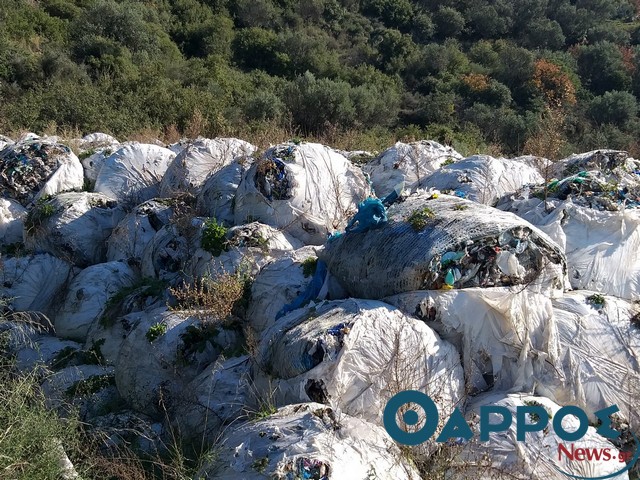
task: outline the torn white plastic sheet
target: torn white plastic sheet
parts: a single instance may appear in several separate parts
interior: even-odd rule
[[[290,144],[279,145],[267,151],[264,158],[255,162],[244,176],[236,192],[234,213],[236,225],[256,220],[284,230],[305,243],[318,245],[323,244],[329,234],[344,227],[350,217],[356,210],[357,204],[369,196],[369,186],[360,170],[345,158],[328,147],[312,143],[304,143],[300,145]]]
[[[230,428],[226,434],[217,459],[197,473],[198,478],[225,480],[260,480],[266,477],[285,479],[357,479],[376,478],[382,480],[418,480],[420,476],[416,468],[403,458],[398,447],[390,439],[382,427],[341,413],[321,404],[309,403],[283,407],[276,413],[265,419]]]
[[[309,246],[290,252],[286,252],[279,258],[270,262],[262,268],[252,284],[250,302],[246,317],[253,329],[257,332],[261,332],[276,321],[276,315],[286,305],[294,301],[299,295],[303,293],[313,276],[312,272],[304,273],[303,262],[310,262],[317,261],[315,247]]]
[[[109,298],[125,287],[133,285],[137,278],[136,272],[129,266],[122,262],[109,262],[88,267],[78,274],[69,285],[60,308],[55,317],[55,326],[57,335],[61,337],[84,342],[91,325],[98,321]]]
[[[54,195],[61,192],[82,189],[84,178],[82,165],[77,157],[67,146],[57,143],[52,138],[26,137],[15,143],[7,146],[0,151],[0,191],[4,197],[11,198],[26,206],[45,195]]]
[[[455,194],[486,205],[493,205],[503,196],[517,191],[527,184],[537,184],[544,181],[542,175],[533,167],[528,165],[524,162],[502,158],[496,158],[486,155],[476,155],[443,167],[428,176],[420,182],[421,186],[435,188],[441,191],[450,191]],[[408,188],[415,189],[418,185],[414,184]]]
[[[453,408],[464,403],[464,380],[459,354],[451,344],[440,339],[436,333],[423,322],[406,316],[398,309],[378,301],[348,299],[341,301],[326,302],[292,312],[278,321],[263,333],[257,356],[258,365],[273,378],[268,386],[275,390],[274,399],[281,405],[303,401],[314,401],[331,405],[347,414],[378,424],[382,423],[382,414],[387,401],[393,394],[403,390],[416,390],[425,392],[435,399],[442,417],[449,415]]]
[[[640,308],[637,304],[614,297],[597,295],[593,292],[578,291],[569,293],[564,297],[553,300],[554,314],[558,332],[559,346],[559,358],[562,363],[561,371],[549,372],[548,378],[540,383],[538,390],[558,403],[576,405],[584,409],[592,421],[596,420],[592,413],[615,404],[620,408],[620,415],[636,432],[640,427],[640,413],[637,408],[640,397]]]
[[[242,179],[253,163],[253,157],[240,157],[229,164],[223,167],[206,180],[199,192],[197,198],[197,206],[199,211],[208,216],[214,217],[220,222],[230,226],[234,224],[235,220],[235,216],[234,212],[236,191]]]
[[[0,198],[0,246],[6,246],[22,242],[23,238],[23,221],[28,211],[16,201],[10,199]]]
[[[39,254],[22,257],[3,258],[0,264],[0,298],[8,299],[8,305],[12,310],[25,312],[30,311],[42,312],[52,318],[52,314],[59,305],[63,290],[67,282],[73,277],[76,272],[72,265],[65,261],[47,254]]]
[[[68,260],[81,267],[102,263],[106,260],[107,240],[116,226],[125,216],[124,208],[115,201],[101,194],[84,192],[62,193],[44,202],[34,205],[25,219],[24,243],[26,247],[38,252],[47,252]]]
[[[170,150],[157,145],[133,143],[121,147],[105,160],[96,179],[94,191],[120,201],[132,202],[137,204],[157,196],[159,192],[159,184],[168,167],[175,157],[175,153]]]
[[[534,198],[527,200],[517,200],[503,203],[498,207],[514,213],[547,233],[566,253],[569,280],[573,288],[592,290],[629,299],[635,299],[640,293],[640,209],[635,209],[616,212],[601,211],[576,205],[569,199],[565,201],[551,200],[547,202],[547,208],[542,200]]]
[[[473,202],[446,195],[434,196],[427,192],[412,195],[402,202],[394,204],[387,211],[388,222],[383,227],[363,232],[349,232],[330,240],[318,252],[318,258],[326,262],[329,270],[353,297],[378,299],[397,293],[425,289],[487,287],[520,285],[553,295],[561,294],[564,290],[566,271],[565,259],[560,247],[543,232],[515,215]],[[505,251],[516,257],[505,256]]]
[[[369,175],[377,196],[381,198],[391,193],[397,185],[404,182],[405,185],[415,185],[415,189],[424,186],[424,179],[439,168],[445,163],[462,159],[463,157],[451,147],[444,146],[434,141],[423,141],[408,143],[398,142],[392,147],[383,152],[375,159],[369,162],[363,167],[363,171]]]
[[[201,138],[186,146],[173,160],[165,173],[160,185],[160,195],[166,197],[173,196],[177,192],[182,193],[186,192],[197,193],[207,178],[232,162],[235,158],[252,155],[257,148],[247,142],[234,138],[225,138],[207,139]]]
[[[471,289],[442,291],[416,291],[389,297],[384,300],[408,313],[415,314],[456,347],[462,356],[466,381],[470,392],[483,391],[492,388],[507,391],[530,391],[558,366],[558,338],[550,298],[521,287],[506,288]]]
[[[545,397],[497,392],[478,396],[468,408],[467,419],[475,425],[476,438],[458,448],[460,452],[450,462],[445,478],[460,480],[564,480],[572,475],[578,478],[609,478],[617,480],[628,480],[628,473],[614,474],[625,468],[625,463],[619,460],[620,451],[605,438],[597,434],[595,428],[590,426],[582,439],[571,442],[563,441],[555,432],[550,418],[548,428],[541,431],[527,433],[524,442],[517,441],[516,422],[516,407],[537,405],[545,409],[548,417],[553,417],[561,407]],[[478,412],[482,405],[494,405],[506,407],[512,413],[513,421],[510,427],[504,431],[490,433],[489,441],[483,442],[477,440]],[[559,455],[560,444],[570,451],[574,449],[609,449],[610,459],[590,460],[569,459],[565,454]],[[570,432],[578,427],[578,420],[572,416],[565,416],[562,422],[563,429]],[[502,418],[499,414],[490,414],[490,423],[499,423]],[[540,418],[528,418],[527,423],[536,423]]]

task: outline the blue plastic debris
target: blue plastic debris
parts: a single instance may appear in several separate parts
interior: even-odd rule
[[[276,319],[278,319],[290,312],[297,309],[301,308],[318,297],[324,283],[327,272],[327,266],[325,262],[318,260],[315,273],[306,290],[299,295],[294,301],[284,306],[276,315]]]
[[[454,193],[454,195],[460,198],[467,198],[467,193],[459,190],[456,190]]]
[[[350,220],[345,229],[346,232],[365,232],[371,229],[379,228],[387,222],[386,210],[381,200],[373,198],[369,198],[358,204],[358,211]]]

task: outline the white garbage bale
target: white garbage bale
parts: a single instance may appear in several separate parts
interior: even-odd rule
[[[464,158],[451,147],[442,145],[434,141],[423,140],[418,142],[406,143],[398,142],[392,147],[384,151],[375,159],[369,162],[362,169],[370,178],[377,196],[381,198],[391,193],[398,184],[411,185],[415,184],[416,188],[424,185],[423,180],[443,165]]]
[[[284,306],[292,302],[305,291],[313,276],[317,260],[315,247],[307,246],[291,252],[285,252],[277,259],[270,262],[261,268],[252,284],[250,301],[246,317],[251,327],[257,332],[261,332],[276,321],[276,316]]]
[[[94,186],[99,173],[107,158],[120,148],[120,144],[111,145],[100,147],[86,151],[80,154],[80,158],[84,171],[85,178],[89,186]]]
[[[304,401],[313,401],[330,405],[348,414],[380,425],[386,403],[392,395],[403,390],[416,390],[425,392],[435,399],[442,419],[449,415],[455,406],[464,402],[464,384],[463,371],[458,353],[452,345],[440,339],[436,333],[423,322],[409,317],[394,307],[378,301],[348,299],[328,302],[294,311],[281,319],[263,333],[257,356],[258,365],[277,383],[272,386],[279,405]]]
[[[68,407],[70,400],[76,396],[81,396],[95,393],[114,385],[114,371],[113,367],[109,367],[91,364],[70,366],[56,372],[46,377],[41,386],[48,406],[55,409]]]
[[[0,263],[0,298],[6,299],[11,310],[24,312],[33,311],[41,312],[52,318],[55,310],[59,305],[66,284],[72,279],[76,272],[71,264],[63,260],[48,254],[37,254],[23,257],[15,257],[3,259]]]
[[[241,157],[220,169],[208,178],[202,186],[197,196],[197,207],[199,211],[208,216],[214,217],[220,222],[228,226],[234,225],[235,219],[234,208],[235,210],[235,198],[237,189],[248,169],[252,166],[254,161],[252,157]]]
[[[398,293],[426,289],[486,287],[524,285],[551,294],[560,294],[564,291],[566,264],[562,250],[545,233],[515,215],[473,202],[446,195],[432,196],[428,192],[408,196],[405,201],[393,205],[387,210],[388,223],[379,228],[363,232],[349,232],[330,240],[318,252],[318,258],[326,263],[329,270],[349,293],[353,297],[378,299]]]
[[[109,298],[125,287],[133,285],[137,279],[137,274],[131,267],[122,262],[109,262],[88,267],[76,276],[70,284],[67,290],[62,304],[55,318],[55,326],[57,335],[64,338],[85,342],[89,328],[104,314],[105,307]]]
[[[225,359],[223,355],[188,384],[184,390],[184,394],[170,413],[172,431],[176,432],[183,441],[192,443],[195,449],[208,448],[220,440],[221,432],[226,428],[232,428],[247,417],[247,407],[254,392],[253,384],[250,373],[251,361],[247,355]]]
[[[548,297],[522,287],[480,289],[476,288],[444,291],[415,291],[385,298],[385,302],[394,305],[406,313],[416,315],[448,341],[454,345],[461,354],[468,391],[472,393],[481,392],[491,388],[499,390],[532,390],[535,386],[546,382],[550,371],[560,367],[558,359],[559,352],[558,337],[551,302]]]
[[[63,362],[65,357],[82,348],[82,346],[76,342],[68,340],[63,340],[54,336],[46,335],[38,335],[28,342],[15,352],[16,369],[25,372],[30,372],[40,367],[51,368],[55,368],[58,364]]]
[[[3,197],[10,198],[17,201],[25,207],[42,196],[53,195],[66,191],[82,189],[84,180],[82,165],[76,155],[66,146],[51,140],[35,136],[26,138],[7,146],[0,151],[0,191]]]
[[[181,230],[176,224],[172,223],[164,226],[157,231],[150,242],[143,249],[141,268],[142,276],[160,279],[173,284],[182,277],[188,261],[192,261],[192,257],[197,254],[197,232],[200,227],[197,223],[198,219],[194,219],[194,228],[196,233],[192,236]]]
[[[335,411],[322,404],[310,403],[283,407],[278,412],[263,420],[247,423],[232,430],[227,434],[216,460],[199,471],[197,478],[214,478],[218,480],[258,480],[266,478],[355,479],[376,478],[382,480],[417,480],[421,477],[415,467],[408,461],[404,460],[399,448],[392,442],[382,427]]]
[[[0,198],[0,246],[8,246],[14,244],[21,243],[23,239],[23,221],[27,214],[27,210],[16,201],[10,199]]]
[[[537,169],[523,162],[501,158],[496,158],[486,155],[476,155],[442,167],[419,182],[421,186],[435,188],[441,191],[452,191],[458,196],[487,205],[495,205],[498,200],[505,195],[516,192],[526,185],[543,183],[544,179]],[[410,186],[410,190],[418,187],[418,181]]]
[[[207,234],[207,224],[205,223],[201,233],[200,246],[189,259],[185,271],[189,277],[195,279],[206,277],[213,277],[226,273],[233,274],[237,272],[251,277],[255,276],[264,265],[285,253],[302,247],[302,243],[287,233],[258,222],[230,228],[226,233],[224,241],[224,248],[217,256],[215,251],[208,251],[202,248],[203,237]]]
[[[592,290],[628,299],[635,299],[640,293],[640,258],[637,253],[640,248],[640,209],[624,209],[620,211],[602,211],[575,204],[570,198],[564,201],[550,199],[545,206],[544,201],[536,198],[525,200],[516,200],[503,203],[499,208],[512,212],[536,226],[549,235],[566,253],[569,280],[572,288]]]
[[[282,229],[306,244],[323,244],[330,232],[344,228],[351,214],[355,212],[357,204],[369,196],[370,190],[362,172],[345,158],[326,146],[312,143],[298,144],[284,144],[274,147],[267,151],[264,158],[254,163],[244,176],[237,190],[235,198],[235,224],[240,225],[254,220]]]
[[[640,427],[640,415],[637,406],[640,395],[640,309],[636,303],[587,291],[575,291],[553,301],[554,316],[558,331],[559,357],[563,365],[559,371],[550,371],[547,379],[538,388],[544,395],[563,405],[576,405],[584,409],[590,416],[590,420],[597,421],[591,413],[615,404],[620,408],[620,415],[636,432]]]
[[[98,132],[94,133],[88,134],[78,141],[78,145],[81,151],[84,152],[101,148],[114,146],[120,143],[116,138],[110,135],[103,133]]]
[[[26,247],[37,252],[47,252],[70,261],[82,268],[106,261],[107,240],[118,223],[125,215],[124,208],[115,201],[101,194],[84,192],[62,193],[43,202],[39,202],[31,208],[24,222],[24,242]]]
[[[132,202],[136,205],[159,195],[159,184],[168,167],[175,157],[175,153],[168,149],[157,145],[133,143],[121,147],[106,159],[96,179],[94,191],[120,201]]]
[[[499,432],[491,432],[489,441],[485,442],[474,440],[462,446],[460,453],[453,458],[449,465],[450,469],[443,477],[464,480],[492,479],[501,480],[513,479],[562,480],[572,476],[579,478],[614,478],[618,480],[629,480],[628,472],[616,474],[625,468],[625,464],[619,460],[620,452],[613,444],[597,433],[595,428],[590,426],[582,439],[571,442],[564,441],[555,432],[551,420],[561,407],[547,398],[516,393],[512,394],[497,392],[483,395],[476,398],[468,410],[468,420],[473,422],[477,436],[478,412],[482,405],[494,405],[506,407],[512,415],[513,421],[507,430]],[[522,442],[517,441],[516,420],[516,407],[538,405],[546,410],[549,420],[548,428],[543,431],[531,432],[526,433],[526,441]],[[609,449],[610,459],[571,460],[565,454],[559,455],[560,444],[570,451],[574,449]],[[578,420],[572,416],[565,416],[562,422],[563,429],[570,432],[578,427]],[[497,414],[490,414],[490,423],[499,423],[502,417]],[[531,423],[541,421],[530,417],[527,421]]]
[[[154,199],[144,202],[136,207],[122,219],[114,229],[108,240],[107,261],[114,261],[124,260],[138,264],[142,261],[144,250],[151,242],[158,231],[170,223],[177,209],[182,209],[187,207],[183,200],[175,198],[176,199]]]
[[[237,158],[251,155],[255,152],[256,147],[247,142],[234,138],[223,138],[209,139],[201,138],[186,146],[173,160],[165,173],[160,185],[160,195],[166,197],[172,196],[179,192],[197,193],[208,177],[220,170],[221,168],[230,164]]]
[[[163,416],[165,408],[169,410],[178,403],[184,394],[186,386],[204,370],[206,366],[215,361],[223,350],[232,346],[231,342],[237,340],[234,335],[221,328],[217,330],[202,328],[198,319],[187,312],[175,312],[156,310],[140,317],[138,324],[134,326],[123,343],[116,364],[116,383],[119,391],[133,409],[154,417]]]

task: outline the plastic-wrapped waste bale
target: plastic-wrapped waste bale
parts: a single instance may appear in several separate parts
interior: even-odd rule
[[[46,377],[42,384],[42,389],[48,405],[52,408],[63,408],[68,407],[68,402],[69,398],[74,396],[95,393],[104,388],[114,385],[114,368],[91,364],[87,365],[70,366],[62,369]]]
[[[457,196],[488,205],[493,205],[506,194],[515,192],[521,189],[524,185],[540,183],[544,181],[543,177],[535,168],[518,161],[492,157],[487,155],[476,155],[443,167],[428,176],[419,183],[424,186],[436,188],[442,191],[449,191]],[[409,188],[416,188],[415,184]]]
[[[123,343],[116,364],[116,384],[123,397],[134,409],[151,416],[159,416],[179,403],[187,385],[203,371],[207,365],[215,361],[223,350],[234,347],[237,340],[235,333],[222,328],[212,329],[204,328],[196,317],[190,316],[189,312],[174,312],[157,310],[140,316],[139,321],[132,329]]]
[[[159,184],[168,167],[175,157],[175,153],[157,145],[133,143],[121,147],[106,159],[97,176],[94,191],[120,201],[132,202],[136,205],[159,195]]]
[[[199,278],[227,273],[234,273],[240,270],[243,275],[255,276],[261,267],[274,258],[278,257],[285,252],[289,252],[301,247],[302,243],[286,233],[257,222],[240,226],[233,227],[226,232],[224,240],[220,245],[218,251],[214,251],[217,246],[209,245],[206,240],[207,236],[207,224],[205,224],[200,241],[200,246],[206,246],[209,250],[198,248],[188,261],[185,270],[191,278]]]
[[[187,197],[184,198],[160,199],[154,199],[144,202],[136,207],[122,219],[114,229],[108,240],[107,261],[125,260],[140,264],[146,246],[151,242],[158,231],[164,227],[170,224],[176,213],[189,211],[191,200]]]
[[[253,329],[257,332],[261,332],[275,322],[276,316],[283,307],[293,301],[304,291],[311,280],[315,272],[317,261],[315,247],[307,246],[291,252],[286,252],[277,259],[270,262],[262,268],[252,284],[250,302],[246,317]]]
[[[71,264],[65,261],[47,254],[38,254],[23,257],[3,258],[0,264],[0,298],[7,299],[10,310],[23,312],[32,311],[42,312],[46,315],[51,316],[59,304],[61,295],[66,284],[75,275],[75,270]]]
[[[539,229],[514,215],[455,197],[423,193],[409,196],[404,202],[393,204],[387,211],[388,222],[382,227],[364,232],[347,233],[331,239],[318,252],[318,258],[327,263],[329,270],[353,297],[378,299],[398,293],[416,290],[524,285],[546,292],[556,293],[564,291],[566,264],[561,248]]]
[[[218,221],[229,226],[233,225],[235,221],[234,209],[236,192],[239,185],[246,172],[253,164],[253,157],[240,157],[229,164],[223,167],[206,180],[197,196],[197,204],[198,210],[211,217],[215,217]]]
[[[407,144],[400,142],[383,152],[375,159],[369,162],[363,167],[363,171],[369,175],[376,194],[381,198],[391,193],[398,184],[413,185],[417,188],[423,186],[424,179],[443,165],[453,161],[459,160],[463,157],[451,147],[444,146],[436,142],[426,140]]]
[[[491,388],[503,390],[532,390],[536,384],[544,383],[550,371],[559,368],[557,334],[550,298],[521,287],[439,291],[415,291],[388,297],[385,301],[423,320],[446,340],[456,346],[462,357],[468,391],[473,393]]]
[[[574,199],[561,200],[551,199],[546,202],[537,198],[532,198],[527,200],[514,200],[498,204],[498,208],[514,213],[546,233],[566,251],[568,274],[568,278],[573,288],[594,290],[628,299],[636,298],[640,291],[640,259],[637,255],[640,244],[640,209],[626,209],[614,212],[597,210],[574,203]]]
[[[88,134],[78,141],[78,145],[80,150],[84,152],[104,147],[109,147],[120,143],[116,138],[110,135],[99,132]]]
[[[613,444],[597,433],[595,428],[590,426],[582,439],[570,442],[564,441],[555,433],[551,419],[561,407],[547,398],[522,394],[508,394],[497,392],[477,397],[469,408],[467,417],[474,425],[477,436],[478,412],[482,405],[496,405],[506,407],[511,413],[514,420],[506,431],[491,432],[489,441],[485,442],[474,440],[459,447],[460,452],[448,463],[449,470],[444,477],[465,480],[491,479],[502,480],[510,479],[563,480],[571,476],[578,478],[614,478],[618,480],[628,480],[629,476],[626,472],[614,475],[625,468],[625,464],[619,460],[620,452]],[[544,408],[549,418],[549,425],[544,431],[528,432],[524,442],[517,441],[516,433],[516,407],[533,405]],[[570,451],[580,449],[609,449],[610,459],[571,459],[566,455],[559,455],[560,444]],[[577,418],[569,415],[562,420],[562,426],[568,432],[574,431],[578,426]],[[502,417],[498,414],[490,414],[490,423],[499,423]],[[540,422],[540,418],[529,418],[527,423]]]
[[[244,176],[237,190],[235,198],[235,224],[239,225],[256,220],[286,231],[306,244],[323,244],[330,232],[343,228],[358,202],[369,196],[369,187],[362,173],[345,158],[329,148],[319,144],[305,143],[300,145],[286,144],[276,146],[267,151],[264,158],[254,163]]]
[[[198,139],[184,148],[175,158],[165,173],[160,185],[160,195],[167,197],[172,196],[177,192],[184,192],[197,193],[207,178],[222,168],[232,163],[235,158],[251,155],[257,148],[247,142],[233,138],[217,138],[215,139]]]
[[[98,175],[107,158],[120,148],[120,144],[116,144],[109,146],[99,147],[83,153],[80,155],[81,161],[84,171],[85,179],[87,180],[90,187],[95,185]]]
[[[63,340],[54,336],[46,335],[38,335],[26,343],[22,347],[15,352],[16,368],[21,371],[31,372],[40,366],[44,366],[48,368],[56,367],[60,360],[71,353],[80,350],[82,346],[76,342],[68,340]]]
[[[630,157],[628,153],[624,151],[605,149],[601,149],[572,155],[553,164],[550,169],[550,175],[559,178],[563,178],[581,171],[598,171],[616,177],[617,182],[625,181],[638,182],[638,168],[640,168],[640,161]]]
[[[548,377],[538,388],[541,392],[558,403],[576,405],[582,408],[589,414],[592,421],[597,421],[592,412],[616,404],[620,410],[620,416],[636,430],[640,428],[640,414],[637,408],[640,395],[640,309],[636,303],[587,291],[575,291],[553,301],[554,315],[558,331],[559,357],[563,366],[557,371],[550,371]]]
[[[137,278],[136,272],[127,264],[120,262],[109,262],[88,267],[78,274],[73,280],[69,286],[60,309],[56,314],[55,325],[57,335],[61,337],[84,342],[87,336],[88,331],[92,324],[97,321],[104,311],[107,302],[109,298],[124,287],[128,287],[134,284]]]
[[[7,246],[22,242],[23,238],[23,222],[28,211],[16,201],[9,199],[0,198],[0,246]]]
[[[203,224],[202,220],[198,218],[193,218],[190,224],[179,225],[175,223],[171,223],[160,228],[155,234],[150,242],[145,246],[142,257],[141,270],[143,276],[155,278],[172,283],[177,282],[183,275],[187,262],[191,261],[198,252],[197,248],[198,236]]]
[[[184,389],[184,394],[170,413],[172,431],[178,433],[183,441],[192,442],[196,449],[213,445],[220,440],[222,430],[236,424],[247,417],[247,407],[254,392],[253,383],[250,376],[250,360],[248,356],[240,356],[227,359],[222,357],[208,367]]]
[[[36,138],[28,137],[6,147],[0,151],[0,191],[3,197],[14,199],[24,206],[28,206],[32,202],[45,195],[54,195],[63,191],[78,190],[82,188],[84,179],[82,166],[78,158],[67,146],[54,142],[49,139]]]
[[[376,301],[347,299],[342,301],[326,302],[290,313],[265,331],[258,349],[257,360],[260,367],[277,382],[269,381],[279,404],[313,401],[333,405],[347,414],[379,424],[387,400],[400,390],[416,390],[426,392],[436,401],[442,418],[449,415],[455,406],[464,402],[464,380],[458,352],[447,342],[441,340],[424,322],[408,317],[395,307]]]
[[[247,423],[231,430],[226,437],[216,460],[197,473],[198,478],[225,480],[258,480],[266,477],[271,478],[313,479],[317,480],[377,478],[381,480],[418,480],[420,476],[415,467],[403,459],[399,449],[390,439],[382,427],[335,411],[327,406],[315,403],[285,406],[264,420]]]
[[[26,247],[38,252],[47,252],[70,261],[81,268],[106,261],[107,240],[118,223],[125,215],[124,208],[115,201],[101,194],[82,192],[73,192],[60,194],[45,201],[40,201],[32,207],[24,221],[24,242]]]

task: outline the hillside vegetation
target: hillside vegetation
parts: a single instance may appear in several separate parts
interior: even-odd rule
[[[534,153],[557,158],[565,153],[607,147],[639,152],[638,98],[640,91],[638,5],[628,0],[450,0],[444,1],[364,0],[3,0],[0,18],[0,131],[77,129],[82,132],[105,131],[124,138],[151,132],[170,140],[185,134],[250,136],[278,132],[318,138],[345,147],[378,148],[396,138],[428,137],[451,144],[466,154],[481,150],[505,154]]]

